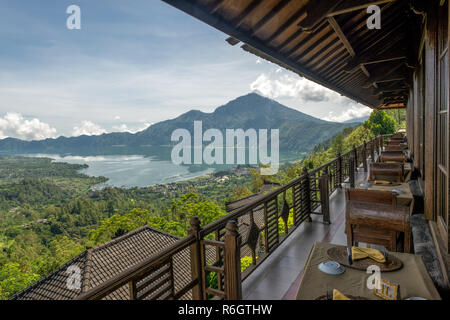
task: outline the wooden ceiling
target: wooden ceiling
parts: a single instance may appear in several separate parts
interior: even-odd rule
[[[406,105],[421,42],[424,18],[414,0],[336,0],[162,0],[231,36],[226,40],[232,45],[240,44],[242,49],[270,61],[372,108],[398,108]],[[377,4],[381,9],[381,29],[368,29],[367,24],[368,15],[367,6]]]

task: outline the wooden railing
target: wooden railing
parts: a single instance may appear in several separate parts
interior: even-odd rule
[[[129,299],[194,299],[198,300],[215,299],[233,300],[242,298],[241,283],[271,254],[288,238],[296,228],[306,221],[311,221],[311,214],[322,215],[322,223],[330,223],[329,196],[344,183],[349,183],[353,188],[355,181],[355,172],[360,165],[367,171],[367,158],[374,159],[384,144],[384,137],[380,136],[353,149],[322,166],[310,171],[304,170],[302,175],[289,183],[261,196],[245,206],[237,209],[208,225],[202,227],[199,218],[192,218],[188,236],[156,255],[113,277],[99,286],[81,294],[77,299],[108,299],[116,291],[128,287]],[[251,261],[251,265],[241,272],[241,258]]]

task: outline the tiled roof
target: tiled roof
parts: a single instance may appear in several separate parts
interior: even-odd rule
[[[68,300],[76,298],[81,293],[97,286],[107,280],[175,243],[180,238],[146,226],[145,226],[96,247],[87,250],[44,278],[10,298],[17,300]],[[177,290],[190,281],[191,275],[189,257],[189,247],[174,256],[174,268],[175,286]],[[67,269],[74,265],[79,267],[81,272],[81,289],[69,289],[68,282],[71,274]],[[109,295],[106,299],[129,299],[128,287],[124,286]]]

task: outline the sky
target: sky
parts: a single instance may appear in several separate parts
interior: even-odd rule
[[[137,132],[154,123],[173,118],[193,109],[209,112],[233,99],[251,92],[256,92],[297,110],[325,120],[340,122],[370,114],[370,109],[242,50],[239,46],[230,46],[225,40],[229,36],[159,0],[70,0],[0,0],[0,138],[13,137],[28,140],[36,140],[61,136],[94,135],[109,132]],[[66,13],[67,7],[75,4],[81,8],[81,30],[70,30],[65,23],[70,15]]]

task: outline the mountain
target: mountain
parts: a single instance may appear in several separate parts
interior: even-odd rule
[[[363,117],[355,118],[348,120],[342,123],[362,123],[368,120],[369,118],[369,116],[365,116]]]
[[[317,144],[331,137],[351,125],[324,121],[287,107],[273,100],[260,96],[254,92],[231,101],[224,105],[219,107],[212,113],[206,113],[196,110],[192,110],[174,119],[163,121],[155,124],[143,131],[134,134],[128,133],[113,133],[96,136],[62,137],[37,141],[27,141],[11,138],[0,140],[0,153],[70,153],[74,154],[81,153],[91,153],[100,154],[104,152],[110,153],[115,151],[146,146],[165,146],[173,144],[170,140],[173,131],[180,128],[189,130],[193,134],[193,121],[202,121],[203,132],[211,128],[215,128],[224,132],[225,129],[279,129],[280,137],[280,150],[285,151],[308,152]]]

